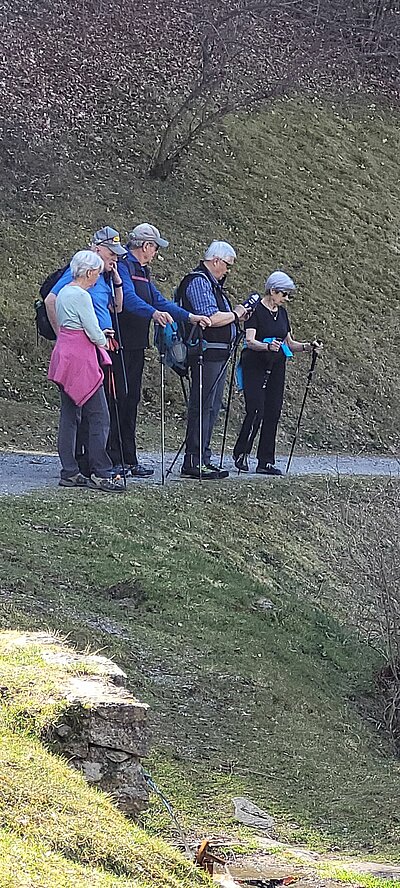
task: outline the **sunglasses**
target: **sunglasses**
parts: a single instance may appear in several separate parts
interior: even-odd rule
[[[220,259],[225,265],[227,269],[229,269],[233,268],[234,264],[233,262],[227,262],[226,260],[222,259]]]

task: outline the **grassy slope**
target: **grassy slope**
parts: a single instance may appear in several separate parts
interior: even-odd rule
[[[180,171],[165,183],[148,182],[138,170],[124,170],[111,178],[106,146],[104,168],[89,172],[72,165],[39,186],[34,202],[29,192],[10,190],[6,181],[3,209],[3,259],[0,270],[3,307],[0,319],[4,373],[0,433],[3,446],[53,446],[57,416],[55,392],[45,383],[48,349],[44,344],[36,351],[31,321],[31,299],[46,274],[87,241],[90,231],[107,220],[124,231],[143,217],[155,220],[171,239],[171,247],[156,270],[157,280],[167,295],[212,236],[229,238],[238,248],[239,262],[231,282],[238,296],[262,285],[264,275],[278,265],[288,269],[301,284],[300,294],[290,313],[298,336],[320,335],[326,342],[326,355],[321,363],[313,401],[303,424],[303,442],[321,449],[383,451],[398,445],[399,388],[396,379],[395,339],[399,331],[398,305],[400,198],[397,149],[399,116],[370,109],[343,113],[331,106],[292,101],[278,103],[263,115],[229,119],[185,160]],[[154,428],[159,404],[155,360],[150,358],[144,393],[142,443],[150,445],[159,440]],[[280,440],[284,446],[294,426],[293,415],[301,399],[306,362],[298,357],[291,368]],[[170,382],[169,434],[172,441],[184,429],[179,388]],[[34,158],[28,155],[26,160],[34,185]],[[237,400],[236,415],[243,409]]]
[[[9,632],[0,636],[1,716],[0,747],[0,886],[26,885],[42,888],[82,886],[149,888],[153,886],[176,888],[207,884],[188,863],[161,841],[150,837],[123,817],[107,797],[88,787],[82,776],[69,770],[66,763],[51,754],[38,742],[58,717],[64,705],[59,693],[59,683],[65,680],[69,667],[49,668],[35,645],[28,645],[21,649],[10,644]],[[80,665],[72,669],[73,673],[89,674],[95,671],[83,657]]]
[[[395,531],[398,521],[398,484],[293,481],[286,483],[211,489],[193,484],[162,489],[136,488],[121,504],[80,492],[1,501],[4,523],[1,551],[4,603],[0,612],[2,627],[62,627],[82,649],[88,642],[114,656],[127,672],[137,694],[151,704],[154,727],[154,749],[149,764],[154,776],[170,797],[186,827],[200,835],[206,831],[247,836],[232,820],[231,796],[246,795],[276,815],[279,836],[395,858],[400,844],[397,801],[400,785],[400,769],[384,736],[376,731],[371,716],[374,679],[381,657],[355,634],[352,601],[366,584],[369,556],[361,551],[356,569],[349,555],[349,535],[373,500],[384,505],[372,511],[370,527],[362,532],[368,542]],[[143,821],[153,833],[169,834],[168,818],[156,801]],[[26,822],[18,822],[18,834],[37,839],[36,819],[29,815]],[[15,830],[15,799],[6,798],[7,825]],[[267,597],[273,606],[263,614],[256,602]],[[49,842],[47,819],[40,827],[44,842]],[[88,860],[77,852],[75,863],[86,865]],[[114,842],[121,841],[119,825]]]

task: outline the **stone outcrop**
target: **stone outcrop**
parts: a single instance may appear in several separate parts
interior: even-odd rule
[[[147,804],[149,792],[140,760],[149,752],[150,736],[148,720],[148,706],[138,701],[124,686],[126,675],[116,664],[100,655],[76,653],[55,637],[40,633],[15,636],[14,644],[23,645],[34,644],[49,670],[62,670],[62,678],[58,686],[57,698],[62,702],[59,715],[46,730],[46,740],[53,750],[63,755],[71,766],[81,771],[88,782],[109,793],[124,813],[135,816]]]

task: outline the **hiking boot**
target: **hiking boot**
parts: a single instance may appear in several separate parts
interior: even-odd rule
[[[229,471],[221,468],[218,466],[210,462],[206,464],[206,468],[214,472],[217,472],[220,480],[229,477]]]
[[[70,488],[79,487],[87,487],[88,483],[88,478],[81,474],[82,473],[77,473],[77,474],[66,479],[61,477],[59,481],[59,486]]]
[[[87,483],[88,488],[104,492],[117,493],[124,492],[125,488],[120,482],[111,478],[103,477],[105,478],[98,477],[95,475],[93,473]]]
[[[198,480],[200,477],[200,469],[199,465],[189,465],[184,463],[181,468],[180,472],[182,476]],[[201,465],[201,480],[217,480],[221,478],[219,470],[210,469],[205,465]]]
[[[277,476],[282,476],[283,472],[272,464],[268,463],[264,465],[259,464],[256,468],[256,473],[261,474]]]
[[[129,467],[130,471],[130,475],[133,477],[143,478],[148,477],[154,474],[154,469],[146,467],[138,463],[137,465]]]
[[[236,468],[241,472],[249,472],[248,458],[248,454],[239,454],[234,460]]]

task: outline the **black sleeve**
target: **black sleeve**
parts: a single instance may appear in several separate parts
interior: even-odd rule
[[[246,321],[245,320],[244,326],[245,330],[249,329],[249,328],[258,330],[258,319],[257,306],[250,318]]]
[[[287,328],[286,335],[289,333],[291,333],[291,326],[289,318],[287,312],[285,308],[283,308],[284,314],[285,312],[285,317]]]

